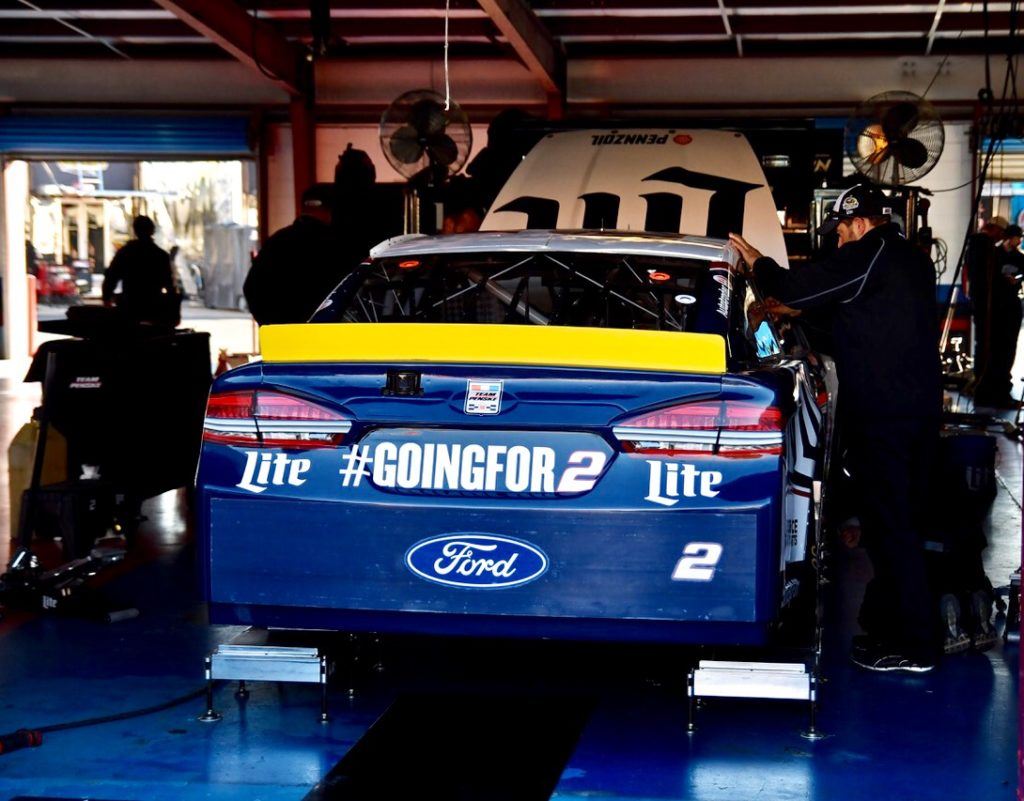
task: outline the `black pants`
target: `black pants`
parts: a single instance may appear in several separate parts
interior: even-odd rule
[[[1006,401],[1012,394],[1011,370],[1015,359],[1018,336],[1022,320],[1020,302],[1015,295],[1011,297],[995,297],[988,314],[979,314],[975,322],[977,342],[975,353],[975,374],[980,378],[975,388],[975,404],[980,405],[995,405]]]
[[[922,419],[866,419],[856,415],[847,425],[847,441],[859,497],[857,506],[862,528],[862,539],[872,563],[874,576],[868,585],[860,614],[860,623],[867,633],[889,644],[911,658],[930,659],[937,655],[939,648],[938,612],[929,589],[923,545],[932,503],[931,490],[938,443],[939,419],[932,416]]]

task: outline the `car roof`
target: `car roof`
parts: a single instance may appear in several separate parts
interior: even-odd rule
[[[529,229],[531,230],[482,232],[430,236],[415,234],[399,236],[380,243],[371,250],[370,255],[374,259],[421,255],[488,252],[568,252],[680,258],[710,262],[735,262],[735,251],[727,240],[695,236],[624,231],[562,231]]]

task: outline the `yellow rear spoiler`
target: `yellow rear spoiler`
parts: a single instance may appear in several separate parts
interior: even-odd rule
[[[552,326],[427,323],[327,323],[265,326],[260,329],[262,356],[266,363],[441,363],[546,366],[715,374],[723,374],[726,369],[725,340],[717,335],[660,331]]]

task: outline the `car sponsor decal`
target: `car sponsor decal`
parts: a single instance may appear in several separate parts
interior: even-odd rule
[[[557,451],[552,447],[469,443],[399,442],[384,440],[371,445],[354,444],[342,457],[342,487],[359,487],[365,477],[378,489],[403,492],[449,492],[546,495],[570,495],[591,491],[604,469],[608,458],[606,453],[594,450],[574,450],[560,465]]]
[[[677,562],[671,577],[671,581],[687,581],[710,582],[714,577],[715,571],[723,552],[723,546],[717,543],[701,542],[694,542],[686,545],[680,558]]]
[[[649,460],[649,480],[648,493],[644,498],[649,502],[668,507],[677,505],[681,499],[698,497],[711,498],[718,496],[720,491],[718,487],[724,478],[722,472],[711,470],[700,470],[694,464]]]
[[[668,140],[668,134],[656,134],[634,133],[629,134],[615,133],[600,135],[591,135],[591,142],[592,146],[612,145],[656,145],[665,144]]]
[[[253,451],[245,451],[246,461],[241,481],[234,486],[256,494],[264,492],[269,486],[287,486],[299,487],[306,483],[307,478],[302,477],[311,469],[311,459],[293,458],[282,452],[277,453]]]
[[[536,580],[548,571],[549,559],[542,549],[530,543],[510,537],[476,533],[459,533],[432,537],[416,543],[405,554],[404,563],[413,574],[420,578],[433,583],[466,589],[506,589],[523,585]]]
[[[500,412],[503,387],[503,381],[483,381],[470,378],[467,382],[467,392],[464,410],[466,414],[483,415],[497,414]]]
[[[729,319],[731,289],[730,272],[726,269],[713,268],[710,272],[712,280],[719,284],[719,295],[716,310],[723,317]]]

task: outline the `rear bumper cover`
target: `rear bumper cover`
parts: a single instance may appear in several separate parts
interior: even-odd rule
[[[759,643],[778,612],[778,507],[773,500],[740,508],[623,510],[506,506],[501,507],[388,505],[231,496],[203,493],[201,545],[211,622],[302,628],[391,631],[458,635],[661,641],[696,643]],[[442,584],[431,572],[449,570],[459,545],[440,548],[467,539],[499,551],[510,541],[519,561],[505,571],[529,579],[513,586],[494,586],[450,572]],[[721,546],[709,578],[675,579],[684,548],[695,543]]]

